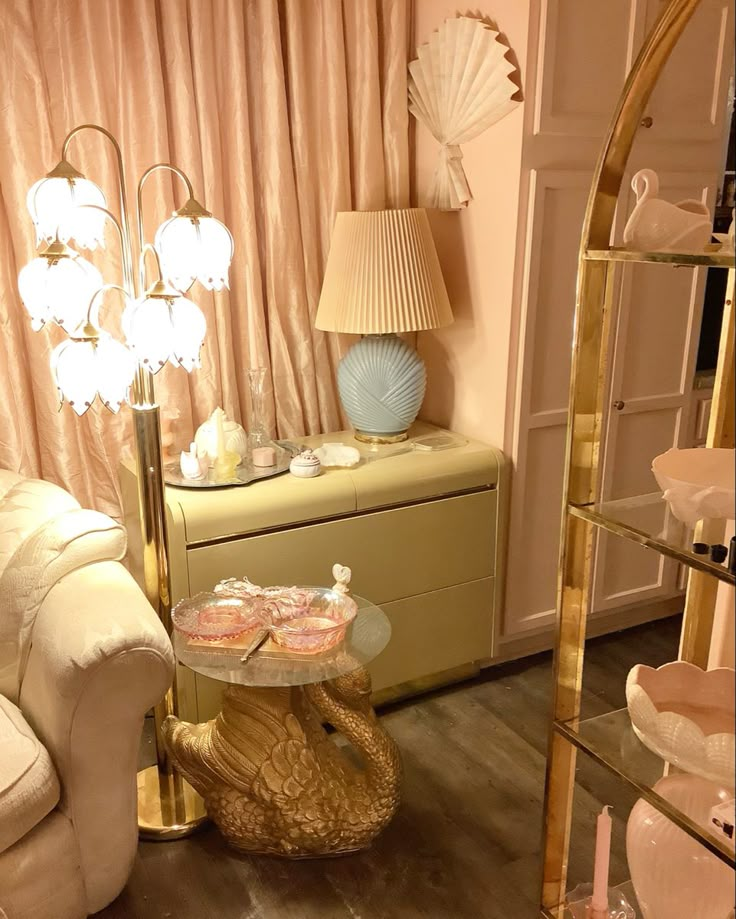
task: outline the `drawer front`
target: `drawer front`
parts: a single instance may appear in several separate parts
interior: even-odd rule
[[[332,565],[337,562],[353,568],[352,591],[378,604],[439,590],[450,586],[493,576],[497,491],[486,491],[394,509],[191,549],[187,551],[191,593],[209,589],[221,578],[246,576],[258,584],[306,584],[330,586]]]
[[[488,660],[492,655],[494,578],[479,580],[423,595],[385,604],[382,608],[391,621],[392,633],[390,643],[369,667],[373,682],[373,690],[377,691],[455,668],[464,664]]]
[[[369,666],[375,692],[446,671],[468,663],[487,661],[492,655],[494,578],[480,580],[382,605],[392,624],[392,635],[388,646]],[[214,718],[220,709],[225,684],[196,674],[197,720],[202,721]]]

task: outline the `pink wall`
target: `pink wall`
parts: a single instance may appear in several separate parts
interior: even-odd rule
[[[505,428],[512,303],[523,127],[523,104],[473,141],[463,145],[463,164],[474,198],[464,211],[447,213],[429,212],[455,319],[453,325],[435,332],[423,332],[418,337],[418,348],[428,367],[428,391],[421,415],[427,420],[502,447],[507,436]],[[530,0],[495,0],[490,9],[479,11],[490,15],[516,55],[522,75],[525,69]],[[415,189],[419,207],[429,187],[436,164],[439,145],[421,125],[416,124]],[[415,46],[425,41],[445,19],[458,14],[458,8],[445,0],[415,0]]]

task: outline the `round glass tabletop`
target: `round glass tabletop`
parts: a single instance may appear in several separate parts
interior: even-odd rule
[[[258,650],[245,663],[240,660],[244,650],[232,647],[212,646],[191,642],[187,636],[175,629],[172,636],[174,651],[179,662],[200,674],[220,681],[247,686],[270,687],[295,686],[325,681],[348,673],[372,661],[387,645],[391,635],[391,625],[383,611],[365,599],[351,594],[358,607],[357,616],[348,628],[345,641],[333,650],[320,654],[299,654],[282,650],[269,641]]]

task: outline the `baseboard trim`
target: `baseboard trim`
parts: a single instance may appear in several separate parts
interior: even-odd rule
[[[682,613],[684,606],[684,596],[678,596],[643,604],[634,604],[594,615],[589,621],[587,638],[594,638],[606,634],[622,630]],[[483,662],[482,666],[486,667],[514,660],[552,649],[554,645],[555,634],[553,628],[534,635],[507,639],[500,639],[497,646],[498,652],[493,658]]]

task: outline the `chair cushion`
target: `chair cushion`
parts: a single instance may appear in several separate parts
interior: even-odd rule
[[[55,808],[60,798],[60,788],[58,778],[49,754],[37,739],[19,709],[4,697],[0,695],[0,852],[4,851],[25,835]]]

